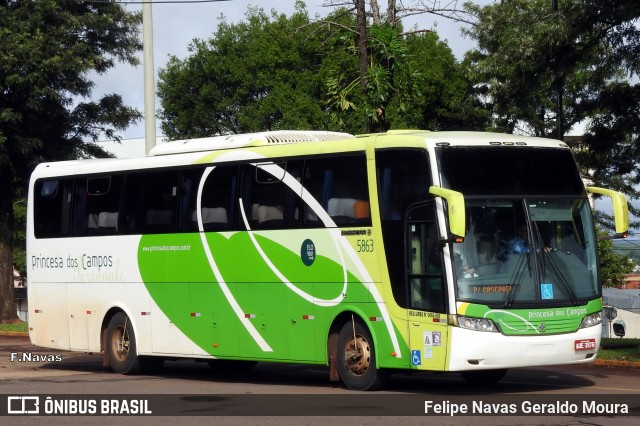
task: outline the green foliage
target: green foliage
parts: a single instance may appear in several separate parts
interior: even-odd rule
[[[331,129],[357,133],[367,132],[369,119],[375,115],[372,108],[365,107],[367,100],[363,92],[359,72],[359,61],[357,44],[356,19],[344,10],[338,10],[315,24],[316,30],[324,41],[320,46],[321,61],[318,72],[322,90],[317,100],[326,106],[325,112]]]
[[[248,9],[247,21],[233,24],[220,21],[216,34],[207,42],[195,40],[190,47],[191,56],[183,60],[172,57],[166,68],[160,71],[158,92],[163,108],[161,115],[163,132],[172,139],[290,128],[309,129],[327,128],[322,105],[319,101],[320,85],[316,75],[319,59],[316,49],[319,41],[310,26],[306,11],[300,7],[291,18],[273,13],[269,17],[262,9]]]
[[[626,338],[622,339],[618,338],[603,338],[601,342],[601,349],[598,354],[597,358],[603,360],[619,361],[640,362],[640,339],[630,339]]]
[[[613,249],[613,244],[612,240],[602,240],[598,242],[598,253],[600,261],[600,268],[602,283],[603,287],[616,287],[622,285],[624,282],[624,274],[632,273],[635,266],[634,262],[627,256],[625,255],[616,254]]]
[[[34,166],[39,162],[109,155],[94,145],[85,141],[102,137],[115,138],[117,130],[123,130],[133,121],[140,118],[139,112],[125,106],[118,95],[107,95],[97,101],[84,102],[91,94],[93,84],[88,77],[90,71],[104,73],[115,65],[115,61],[124,61],[133,64],[137,63],[136,52],[141,48],[137,32],[142,16],[128,12],[118,4],[107,2],[85,2],[66,0],[0,0],[0,189],[0,319],[6,319],[16,314],[12,301],[12,277],[13,249],[16,244],[16,255],[24,254],[24,235],[15,229],[24,222],[24,199],[29,175]],[[24,271],[24,264],[18,261],[17,266]]]
[[[28,323],[20,321],[12,321],[4,323],[0,322],[0,332],[21,333],[28,333]]]
[[[114,129],[124,129],[133,120],[139,117],[139,113],[123,105],[119,95],[108,95],[96,102],[80,102],[74,105],[78,99],[90,96],[93,84],[88,78],[88,71],[105,72],[115,64],[115,60],[137,63],[135,53],[140,47],[136,32],[141,17],[125,11],[122,7],[112,3],[50,1],[0,1],[0,85],[3,95],[0,99],[0,138],[3,142],[0,151],[0,163],[5,170],[10,170],[18,181],[26,178],[34,165],[42,161],[85,157],[95,153],[85,139],[96,139],[100,136],[115,137]]]
[[[479,24],[466,32],[478,42],[478,49],[467,54],[473,65],[474,78],[481,86],[496,115],[496,128],[510,132],[518,130],[540,136],[556,135],[559,114],[563,114],[562,134],[585,117],[578,114],[575,102],[593,96],[592,91],[617,75],[618,70],[614,67],[600,67],[595,73],[593,68],[599,61],[605,45],[592,40],[581,22],[584,17],[584,2],[577,0],[560,1],[560,10],[553,10],[548,0],[514,0],[494,4],[481,8],[473,6],[479,17]],[[563,96],[563,109],[558,111],[558,94],[561,89]]]
[[[341,9],[316,22],[311,21],[302,4],[298,4],[296,12],[290,17],[273,12],[269,16],[261,9],[249,8],[245,22],[230,25],[223,20],[212,38],[206,42],[197,40],[191,45],[191,55],[183,60],[174,57],[160,73],[158,91],[163,109],[161,115],[163,132],[172,139],[211,135],[292,128],[338,130],[354,133],[403,127],[436,129],[483,128],[487,117],[472,100],[471,86],[447,45],[439,40],[435,33],[403,35],[400,27],[383,24],[370,26],[368,30],[369,62],[365,92],[360,77],[355,17]]]

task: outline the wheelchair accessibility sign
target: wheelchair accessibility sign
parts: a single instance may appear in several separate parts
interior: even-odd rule
[[[553,289],[553,285],[544,283],[540,285],[541,289],[541,298],[549,300],[550,299],[554,299]]]
[[[413,366],[417,366],[421,365],[421,351],[419,350],[412,350],[411,353],[412,364]]]

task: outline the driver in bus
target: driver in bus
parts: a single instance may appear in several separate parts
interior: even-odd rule
[[[508,254],[515,254],[530,253],[530,245],[528,241],[528,232],[526,224],[520,224],[517,229],[517,233],[508,243]],[[538,251],[542,250],[543,252],[548,253],[553,251],[552,247],[538,245],[537,250]]]

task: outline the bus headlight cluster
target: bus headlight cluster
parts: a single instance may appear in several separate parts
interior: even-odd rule
[[[479,331],[498,332],[498,328],[492,320],[484,318],[478,318],[461,316],[457,316],[458,326],[462,328]]]
[[[584,317],[580,326],[580,328],[586,328],[598,325],[602,323],[602,315],[601,311],[599,312],[588,315]]]

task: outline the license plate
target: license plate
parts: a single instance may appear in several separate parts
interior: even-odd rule
[[[574,344],[575,348],[576,351],[580,351],[595,350],[596,348],[596,340],[594,339],[583,339],[579,340],[575,340]]]

